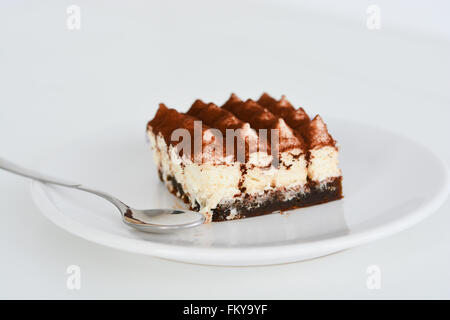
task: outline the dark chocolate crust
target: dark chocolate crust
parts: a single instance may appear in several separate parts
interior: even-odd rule
[[[305,189],[309,191],[305,193],[300,191],[291,199],[287,201],[283,200],[284,196],[284,190],[278,190],[266,195],[266,199],[261,205],[260,200],[256,199],[246,198],[237,200],[229,205],[220,205],[213,210],[212,221],[215,222],[228,221],[232,219],[226,219],[230,214],[232,209],[236,209],[236,214],[233,220],[258,216],[272,213],[275,211],[283,211],[311,206],[341,199],[343,198],[342,189],[342,177],[338,177],[331,180],[322,186],[315,182],[309,181]],[[182,187],[173,176],[167,178],[172,187],[172,193],[183,200],[184,202],[189,204],[189,200]],[[191,210],[199,211],[200,207],[197,203]]]
[[[325,187],[321,188],[315,183],[310,182],[308,185],[310,192],[305,193],[299,192],[291,199],[287,201],[283,200],[283,191],[276,191],[268,197],[265,202],[257,206],[252,206],[252,203],[246,199],[232,206],[238,211],[235,219],[240,219],[269,214],[275,211],[282,211],[305,207],[325,203],[343,198],[342,191],[342,177],[338,177],[327,183]],[[230,213],[230,207],[226,207],[218,206],[213,212],[212,221],[216,222],[223,221],[228,221],[227,217]]]

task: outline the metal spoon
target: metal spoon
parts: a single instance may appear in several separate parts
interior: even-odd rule
[[[84,187],[80,184],[77,184],[49,177],[39,173],[26,169],[0,158],[0,168],[10,172],[48,184],[52,184],[83,191],[94,194],[107,200],[113,204],[120,212],[123,222],[127,225],[141,231],[153,233],[166,233],[178,230],[195,227],[200,225],[205,221],[205,217],[200,213],[188,210],[160,209],[152,209],[140,210],[132,208],[116,198],[106,193]]]

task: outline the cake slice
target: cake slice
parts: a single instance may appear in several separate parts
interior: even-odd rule
[[[317,204],[342,198],[341,172],[338,166],[338,149],[320,116],[316,116],[312,121],[303,109],[296,109],[283,97],[278,101],[264,93],[258,101],[249,100],[243,101],[233,94],[222,107],[197,99],[186,114],[168,108],[162,103],[154,118],[147,124],[147,131],[160,177],[170,191],[188,203],[193,210],[199,211],[205,215],[207,222],[232,220]]]

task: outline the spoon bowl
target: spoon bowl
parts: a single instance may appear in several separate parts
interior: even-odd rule
[[[157,233],[168,233],[177,230],[186,229],[198,226],[204,223],[205,218],[201,213],[188,210],[156,209],[139,210],[129,208],[123,216],[123,222],[132,227],[141,231]]]

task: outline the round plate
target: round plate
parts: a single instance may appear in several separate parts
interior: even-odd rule
[[[414,225],[435,211],[446,199],[449,189],[448,171],[445,165],[428,149],[406,138],[379,128],[342,120],[325,118],[333,135],[340,143],[340,160],[344,178],[343,183],[344,199],[317,206],[235,221],[208,224],[193,229],[170,234],[148,234],[131,229],[122,223],[114,207],[101,199],[79,191],[32,182],[31,191],[33,199],[45,216],[62,228],[85,239],[117,249],[191,263],[218,265],[258,265],[277,264],[304,260],[325,255],[391,235]],[[126,203],[137,208],[177,208],[185,206],[167,191],[157,176],[151,153],[145,141],[141,122],[100,130],[98,134],[81,137],[57,149],[53,157],[43,161],[42,171],[64,178],[68,178],[115,195]]]

